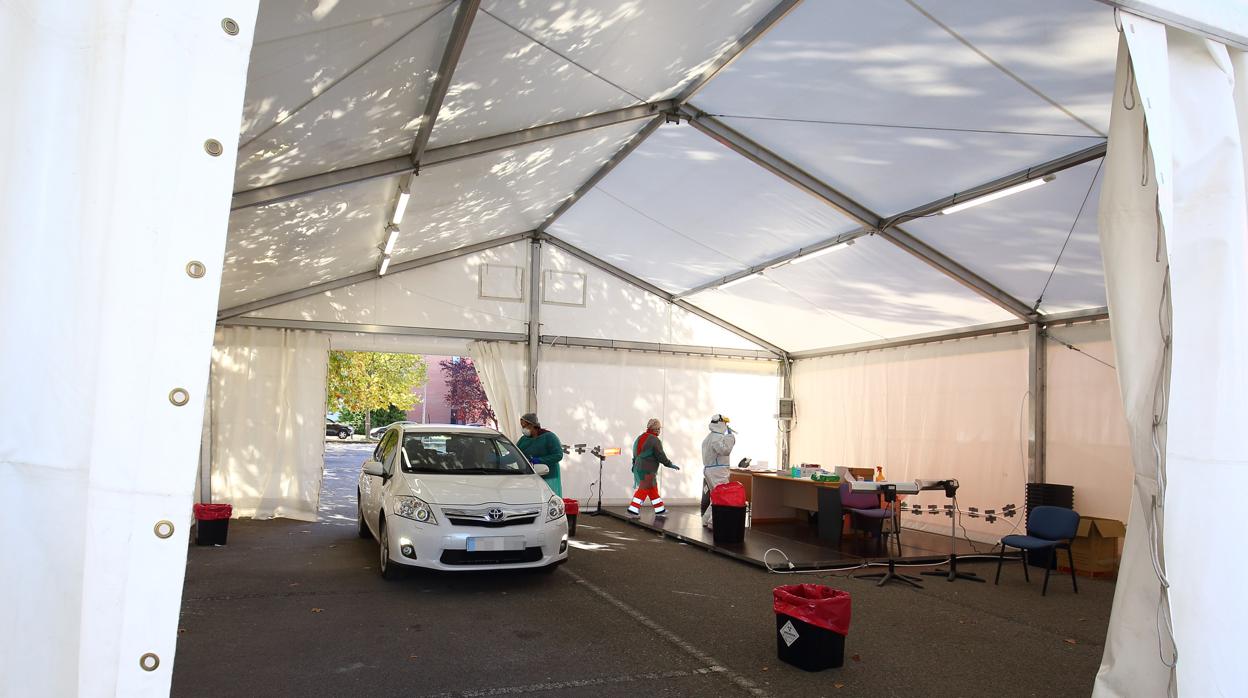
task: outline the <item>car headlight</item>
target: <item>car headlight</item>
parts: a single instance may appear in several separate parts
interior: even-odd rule
[[[546,522],[556,521],[565,516],[565,509],[563,500],[557,496],[553,496],[547,501]]]
[[[395,514],[399,516],[423,523],[437,524],[432,508],[424,501],[414,496],[395,496]]]

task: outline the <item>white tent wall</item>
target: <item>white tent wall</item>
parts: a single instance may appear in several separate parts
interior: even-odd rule
[[[1075,486],[1075,508],[1081,515],[1113,519],[1125,523],[1128,519],[1134,471],[1126,420],[1118,387],[1114,348],[1108,321],[1049,327],[1051,339],[1047,342],[1045,481]],[[1067,349],[1061,342],[1075,346],[1079,351]]]
[[[527,242],[519,242],[404,272],[393,274],[250,313],[247,317],[448,329],[483,330],[498,332],[524,332],[527,320]],[[503,298],[496,294],[514,289],[495,289],[495,297],[488,297],[490,289],[481,285],[481,274],[504,283],[509,273],[518,279],[515,298]]]
[[[792,437],[794,462],[817,463],[825,467],[884,467],[888,479],[958,478],[960,508],[997,509],[1012,503],[1022,507],[1027,473],[1028,352],[1026,332],[997,335],[795,361],[793,375],[796,416]],[[1123,418],[1113,371],[1088,357],[1049,341],[1047,353],[1047,481],[1075,486],[1077,508],[1083,513],[1125,521],[1131,471]],[[1113,355],[1104,323],[1054,328],[1050,333],[1095,356]],[[1021,517],[992,523],[964,516],[961,523],[974,539],[995,543],[1000,536],[1022,526]],[[947,533],[948,519],[907,515],[905,525]],[[913,502],[943,506],[948,502],[941,492],[921,493]]]
[[[224,327],[217,330],[211,374],[211,484],[211,501],[232,504],[234,517],[267,518],[279,517],[316,521],[323,468],[327,360],[331,339],[324,333],[252,327]]]
[[[540,310],[542,335],[689,345],[725,349],[761,349],[758,345],[635,286],[549,244],[543,246],[543,303]]]
[[[0,413],[8,427],[0,437],[0,535],[6,543],[0,585],[5,597],[0,612],[0,696],[164,696],[172,674],[212,327],[224,245],[239,114],[257,7],[255,0],[181,4],[136,0],[97,3],[9,2],[0,12],[0,86],[7,99],[0,123],[0,302],[6,321],[0,340]]]
[[[621,456],[607,458],[604,469],[603,503],[622,504],[632,495],[631,451],[633,440],[644,431],[648,418],[657,417],[664,423],[662,438],[668,455],[683,470],[662,472],[660,486],[666,502],[683,505],[700,500],[702,475],[701,446],[712,413],[728,414],[740,432],[732,460],[744,457],[774,463],[777,457],[778,427],[774,417],[780,386],[776,361],[716,359],[609,350],[543,346],[538,374],[539,412],[543,426],[555,432],[565,444],[581,443],[624,448]],[[598,461],[588,454],[565,456],[562,466],[564,496],[585,501],[597,497]]]
[[[1026,477],[1027,341],[1025,332],[801,360],[794,362],[793,380],[796,417],[792,437],[792,462],[818,463],[824,467],[883,467],[889,480],[958,478],[961,484],[958,495],[961,508],[1000,509],[1011,502],[1022,508],[1022,492]],[[964,516],[962,522],[973,537],[987,541],[1009,532],[1019,519],[1001,519],[994,524]],[[944,516],[905,516],[903,524],[948,533],[950,521]],[[941,492],[925,492],[910,500],[924,505],[949,503]]]
[[[1230,695],[1242,692],[1248,676],[1239,639],[1248,615],[1240,590],[1246,564],[1233,552],[1240,538],[1237,526],[1209,526],[1210,511],[1225,515],[1248,484],[1248,442],[1242,434],[1248,411],[1243,399],[1248,380],[1242,361],[1248,346],[1245,267],[1248,214],[1245,135],[1248,130],[1248,61],[1242,51],[1123,12],[1123,35],[1113,116],[1101,229],[1123,400],[1130,425],[1137,472],[1128,539],[1095,695]]]

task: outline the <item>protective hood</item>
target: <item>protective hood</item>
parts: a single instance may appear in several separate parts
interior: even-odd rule
[[[468,474],[462,475],[444,474],[403,474],[404,480],[412,494],[431,504],[448,505],[475,505],[496,504],[519,505],[543,505],[553,493],[540,477],[535,475],[488,475]]]
[[[711,422],[709,425],[709,430],[714,433],[718,434],[722,434],[726,433],[728,426],[725,422]]]

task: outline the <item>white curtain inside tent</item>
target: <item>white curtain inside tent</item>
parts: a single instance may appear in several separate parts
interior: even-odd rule
[[[1023,486],[1027,479],[1027,353],[1025,332],[795,361],[793,376],[796,419],[793,426],[792,462],[816,463],[828,469],[840,466],[866,468],[883,467],[886,478],[898,480],[957,478],[960,482],[959,505],[1000,511],[1007,503],[1023,508]],[[964,517],[960,522],[975,539],[994,542],[1013,528],[1019,519],[1003,518],[994,523]],[[903,524],[948,534],[950,523],[946,516],[907,515]],[[925,492],[910,501],[926,506],[950,504],[942,492]]]
[[[329,337],[323,333],[252,327],[226,327],[218,329],[211,372],[211,501],[232,504],[235,517],[271,518],[279,517],[316,521],[323,469],[324,425]]]
[[[1122,395],[1130,428],[1136,472],[1131,518],[1103,662],[1094,690],[1097,696],[1234,695],[1248,684],[1248,673],[1238,639],[1248,617],[1247,606],[1239,601],[1245,564],[1235,550],[1240,541],[1238,528],[1222,521],[1248,486],[1248,448],[1242,434],[1248,411],[1243,399],[1248,383],[1243,357],[1248,353],[1248,299],[1245,270],[1248,209],[1246,205],[1244,136],[1248,126],[1248,62],[1241,51],[1122,12],[1124,43],[1120,50],[1101,218],[1101,236]]]
[[[603,503],[624,503],[632,493],[631,450],[633,440],[645,430],[647,419],[657,416],[664,424],[662,438],[669,457],[683,468],[679,471],[663,470],[659,481],[666,502],[688,504],[700,499],[702,477],[701,444],[707,433],[710,416],[717,413],[728,415],[739,435],[732,457],[734,462],[746,456],[760,463],[775,463],[778,443],[777,423],[774,417],[780,385],[777,362],[676,356],[614,350],[544,347],[538,376],[540,413],[545,427],[555,432],[565,444],[623,448],[622,454],[605,460]],[[588,454],[566,456],[561,467],[565,497],[597,500],[598,460]]]
[[[470,344],[469,352],[473,359],[480,380],[501,431],[512,439],[517,439],[520,435],[519,414],[518,410],[523,403],[516,400],[524,394],[512,390],[513,383],[520,383],[521,376],[513,374],[509,379],[508,363],[513,369],[524,358],[518,355],[523,351],[522,345],[508,343],[479,341]]]

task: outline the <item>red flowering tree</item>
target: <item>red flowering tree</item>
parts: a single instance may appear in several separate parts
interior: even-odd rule
[[[451,423],[491,425],[497,428],[495,414],[489,403],[472,360],[464,357],[453,357],[439,362],[439,366],[448,384],[448,404],[451,410]]]

